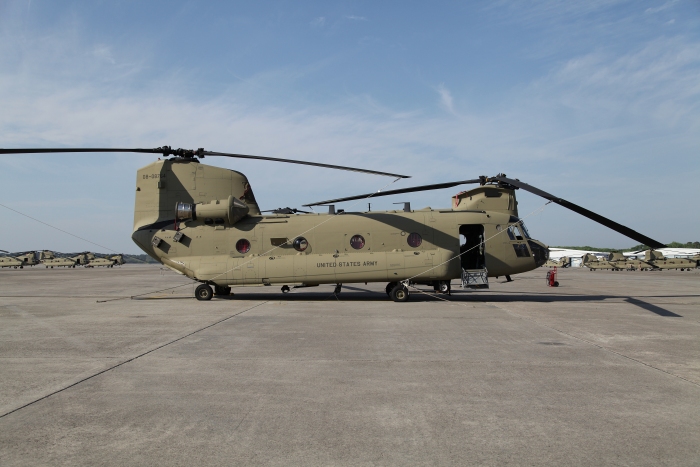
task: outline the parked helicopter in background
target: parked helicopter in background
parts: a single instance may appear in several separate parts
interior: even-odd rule
[[[0,250],[1,255],[0,258],[0,268],[10,267],[23,269],[26,266],[33,266],[40,263],[36,258],[36,252],[32,251],[30,252],[10,253],[4,250]]]
[[[120,265],[124,264],[123,255],[119,254],[118,255],[104,256],[97,256],[92,253],[88,253],[88,261],[86,267],[106,267],[111,268],[115,265]]]
[[[47,268],[61,267],[74,268],[78,265],[84,265],[88,263],[87,254],[85,253],[73,254],[73,253],[57,255],[55,252],[45,250],[40,252],[40,261]]]
[[[550,258],[543,266],[553,268],[551,267],[566,268],[571,267],[571,260],[572,259],[567,256],[563,256],[557,260],[553,259]]]
[[[322,284],[335,284],[338,293],[343,283],[387,282],[386,293],[395,301],[407,301],[411,284],[428,284],[441,291],[449,291],[451,280],[460,279],[465,287],[475,278],[508,276],[532,270],[544,264],[548,258],[547,246],[531,237],[518,213],[516,190],[522,189],[574,211],[652,248],[660,248],[663,244],[600,215],[503,174],[494,176],[359,195],[313,203],[306,206],[329,205],[327,213],[261,213],[247,177],[243,173],[199,163],[202,157],[217,156],[284,162],[402,178],[406,175],[304,161],[197,150],[172,149],[165,146],[153,149],[67,148],[45,149],[1,149],[1,154],[91,152],[130,152],[159,154],[164,158],[137,170],[133,240],[143,251],[162,264],[201,283],[194,292],[198,300],[210,300],[214,294],[227,296],[234,285],[279,285],[284,292],[291,285],[306,287]],[[413,210],[408,203],[400,210],[364,212],[347,212],[335,209],[336,203],[413,192],[447,188],[476,183],[476,188],[455,194],[450,208]]]
[[[653,250],[646,250],[644,255],[644,259],[638,259],[635,257],[628,257],[621,253],[611,253],[607,259],[600,259],[591,254],[586,254],[583,258],[582,265],[589,268],[591,271],[598,270],[611,270],[615,271],[628,270],[650,271],[653,270],[666,270],[671,269],[684,271],[697,268],[699,263],[697,259],[689,258],[666,258],[661,252]]]

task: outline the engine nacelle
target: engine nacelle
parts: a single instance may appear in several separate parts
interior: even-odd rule
[[[206,224],[222,222],[215,222],[220,219],[231,225],[235,224],[249,213],[249,207],[242,201],[230,195],[227,200],[213,200],[208,203],[200,203],[194,204],[179,202],[176,205],[176,219],[184,221],[187,220],[201,220]]]

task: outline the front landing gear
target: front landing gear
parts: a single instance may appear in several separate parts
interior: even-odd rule
[[[204,301],[211,300],[213,296],[213,290],[209,285],[205,284],[200,284],[195,290],[195,297],[197,300]]]

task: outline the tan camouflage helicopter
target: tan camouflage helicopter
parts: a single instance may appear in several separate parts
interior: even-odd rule
[[[47,268],[61,267],[74,268],[78,265],[86,265],[88,261],[87,253],[70,254],[62,254],[58,255],[51,251],[46,250],[40,252],[39,257],[40,261]]]
[[[34,251],[29,252],[13,253],[11,254],[4,250],[0,250],[3,255],[0,258],[0,268],[16,268],[22,269],[26,266],[33,266],[40,263],[36,260],[36,255]]]
[[[93,253],[87,253],[88,262],[85,266],[90,268],[95,267],[104,267],[111,268],[115,265],[120,265],[124,264],[123,256],[122,254],[107,256],[98,256]]]
[[[572,259],[567,256],[563,256],[558,260],[550,259],[542,266],[551,268],[555,267],[562,268],[566,268],[571,267],[571,260]]]
[[[694,269],[698,267],[698,260],[694,258],[666,258],[661,252],[653,250],[647,250],[645,253],[645,258],[640,267],[648,269],[657,269],[666,270],[671,269],[684,271]]]
[[[588,267],[591,271],[598,270],[611,270],[616,271],[627,270],[634,271],[669,270],[671,269],[684,271],[694,269],[698,267],[698,260],[691,258],[666,258],[661,252],[653,250],[647,250],[643,260],[639,259],[626,257],[621,253],[611,253],[606,260],[601,260],[591,254],[586,254],[583,258],[582,265]]]
[[[279,285],[285,293],[291,286],[306,287],[334,283],[338,293],[343,283],[387,282],[386,292],[396,302],[408,301],[410,284],[427,284],[442,292],[449,292],[451,280],[462,279],[463,286],[483,287],[490,277],[507,276],[532,270],[547,262],[548,247],[531,237],[518,215],[516,189],[523,189],[565,207],[653,248],[660,248],[663,244],[584,208],[504,175],[413,187],[311,203],[305,206],[328,205],[328,213],[304,213],[292,208],[279,209],[268,215],[262,215],[246,176],[239,172],[200,163],[202,157],[217,156],[282,162],[403,178],[409,178],[404,175],[305,161],[197,150],[172,149],[165,146],[152,149],[72,148],[42,149],[0,149],[0,154],[129,152],[159,154],[164,158],[139,169],[136,175],[133,240],[143,251],[162,264],[201,283],[194,292],[198,300],[209,300],[214,295],[229,295],[233,285]],[[466,184],[478,184],[476,188],[455,194],[450,208],[413,210],[407,202],[401,210],[362,212],[347,212],[335,209],[335,204],[352,200],[453,187]]]

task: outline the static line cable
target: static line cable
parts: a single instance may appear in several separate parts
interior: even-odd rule
[[[252,256],[249,260],[242,263],[234,267],[212,277],[207,281],[212,281],[217,278],[227,274],[250,263],[268,255],[273,251],[285,245],[289,244],[290,240],[288,239],[287,241],[279,245],[275,246],[269,250],[256,256]],[[193,283],[187,283],[158,290],[135,295],[128,297],[122,297],[99,301],[97,303],[103,303],[126,299],[128,298],[133,300],[138,297],[175,289],[191,285]],[[351,208],[380,192],[387,187],[402,179],[400,178],[396,178],[365,198],[358,201],[350,206]],[[307,230],[296,235],[294,238],[304,235],[310,232],[340,215],[336,215],[330,216],[325,220]]]
[[[114,253],[122,255],[147,264],[152,264],[137,258],[130,255],[124,254],[105,246],[101,245],[79,236],[72,233],[59,228],[28,215],[0,203],[0,206],[44,225],[86,242],[110,251]]]

